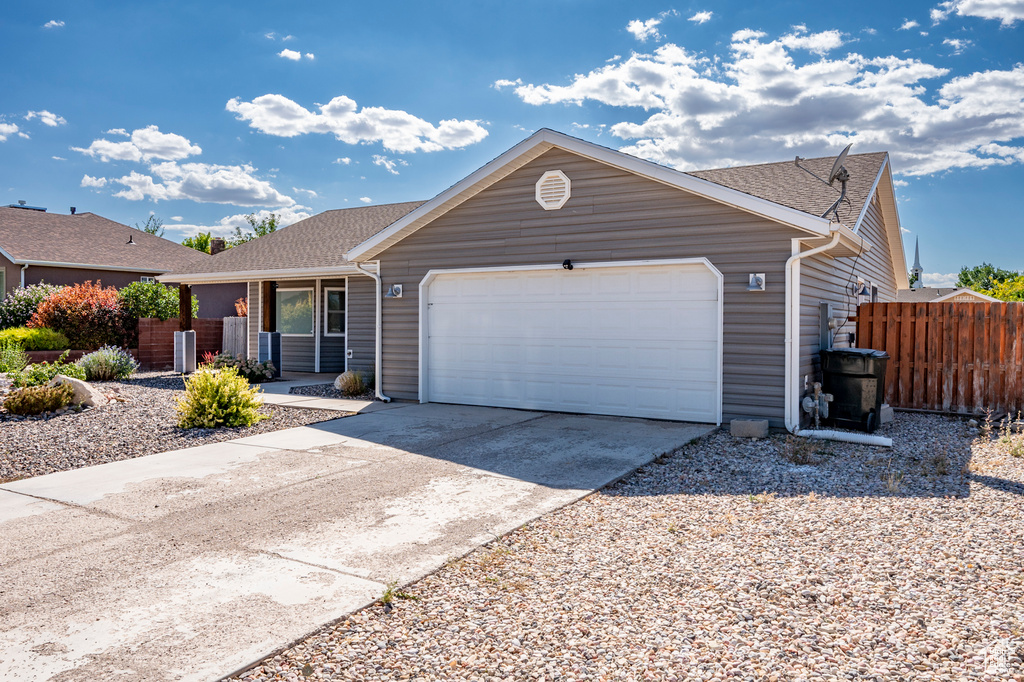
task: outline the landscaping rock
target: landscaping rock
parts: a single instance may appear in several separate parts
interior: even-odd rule
[[[769,424],[768,420],[741,419],[735,419],[730,422],[730,433],[733,437],[742,438],[764,438],[768,436],[769,430]]]
[[[109,401],[107,397],[99,391],[94,388],[87,382],[60,374],[56,374],[48,383],[49,386],[57,386],[67,384],[72,386],[74,390],[74,394],[72,400],[72,404],[93,407],[106,405]]]

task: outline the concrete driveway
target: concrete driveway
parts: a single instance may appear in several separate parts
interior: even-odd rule
[[[231,673],[331,621],[375,601],[392,580],[402,585],[545,513],[573,501],[713,428],[700,425],[456,406],[377,403],[375,411],[319,424],[0,485],[0,678],[7,680],[210,680]]]

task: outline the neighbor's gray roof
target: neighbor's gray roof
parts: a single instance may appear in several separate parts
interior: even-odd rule
[[[100,269],[107,268],[161,273],[209,261],[208,255],[88,212],[71,215],[0,206],[0,248],[20,264],[27,262],[51,263],[66,266],[82,265]],[[134,245],[126,245],[129,236],[133,237]]]
[[[349,265],[342,255],[348,250],[407,214],[423,203],[418,201],[353,208],[329,210],[217,254],[205,262],[194,263],[172,273],[178,275],[243,272],[291,269],[327,269]]]
[[[791,161],[688,172],[694,176],[760,198],[820,217],[840,195],[841,184],[837,181],[831,186],[826,183],[835,157],[823,157],[812,159],[802,159],[797,163]],[[839,208],[840,220],[849,227],[854,227],[886,157],[886,152],[847,155],[844,164],[851,176],[847,184],[847,200]]]
[[[964,287],[920,287],[922,288],[902,289],[897,291],[897,302],[927,302],[932,301],[943,296],[962,291],[971,293],[975,293],[970,288]]]

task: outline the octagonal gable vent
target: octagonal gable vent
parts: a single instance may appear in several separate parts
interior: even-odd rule
[[[556,210],[562,208],[570,197],[571,183],[568,177],[561,170],[552,170],[544,173],[536,185],[536,201],[546,210]]]

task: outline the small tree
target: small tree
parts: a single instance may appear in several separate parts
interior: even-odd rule
[[[150,317],[164,320],[179,317],[179,292],[177,288],[154,282],[133,282],[120,290],[118,294],[121,305],[127,313],[136,319]],[[191,300],[192,316],[198,317],[198,299],[193,295]]]
[[[1024,275],[1020,275],[1014,278],[1005,280],[994,287],[988,294],[1003,301],[1024,301]]]
[[[983,293],[989,293],[995,287],[1006,280],[1016,278],[1019,273],[995,267],[984,261],[981,265],[970,268],[964,266],[960,271],[956,285],[960,287],[967,287]]]
[[[183,245],[201,252],[211,253],[211,232],[199,233],[197,235],[183,239],[181,243]]]
[[[161,238],[164,234],[163,221],[154,215],[150,215],[141,227],[137,222],[132,226],[136,229]]]
[[[234,235],[227,240],[227,246],[232,247],[271,233],[277,230],[279,219],[276,214],[272,213],[266,217],[257,220],[254,214],[249,214],[245,218],[251,229],[247,231],[243,232],[241,227],[236,227]]]

